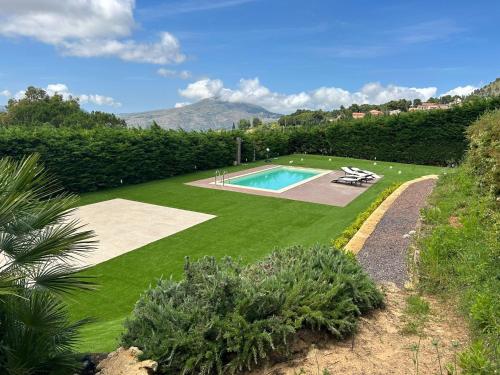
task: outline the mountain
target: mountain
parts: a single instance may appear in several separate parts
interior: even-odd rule
[[[499,96],[500,94],[500,78],[497,78],[496,80],[477,90],[476,90],[472,93],[473,95],[486,96]]]
[[[260,118],[264,122],[274,121],[279,119],[281,115],[268,111],[262,107],[248,103],[223,101],[216,98],[212,98],[202,100],[196,103],[177,108],[149,111],[147,112],[123,114],[119,116],[127,122],[130,127],[148,127],[152,124],[153,120],[161,127],[167,129],[174,129],[181,128],[185,130],[196,130],[219,129],[223,128],[229,129],[241,119],[250,119],[256,117]]]
[[[5,112],[6,109],[5,106],[0,105],[0,112]]]

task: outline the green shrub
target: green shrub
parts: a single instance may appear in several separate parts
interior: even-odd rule
[[[462,370],[462,374],[467,375],[490,375],[498,373],[498,359],[494,360],[491,357],[491,349],[485,347],[484,341],[476,341],[464,352],[459,355],[459,363]]]
[[[308,249],[298,246],[274,252],[259,263],[243,268],[228,257],[219,262],[209,256],[196,262],[187,261],[185,267],[185,279],[179,282],[171,280],[160,280],[157,286],[147,290],[137,303],[132,316],[126,323],[126,332],[121,340],[123,345],[140,347],[144,352],[144,356],[158,361],[161,371],[170,374],[214,374],[233,373],[254,367],[273,352],[287,354],[287,343],[295,332],[303,328],[327,331],[335,337],[342,338],[355,332],[357,316],[382,305],[382,295],[356,262],[339,250],[317,246]]]
[[[485,114],[468,128],[467,134],[470,142],[467,154],[467,161],[466,165],[470,168],[470,173],[475,176],[477,184],[482,191],[496,195],[500,195],[500,110],[496,110]]]
[[[404,334],[417,335],[422,335],[424,327],[428,320],[428,316],[430,313],[430,305],[425,299],[418,295],[411,295],[406,298],[406,306],[404,312],[404,319],[405,323],[402,328],[401,332]]]
[[[428,315],[430,311],[430,306],[428,302],[419,295],[411,295],[406,298],[406,306],[405,313],[416,316],[420,315],[421,316]]]
[[[393,193],[401,184],[399,183],[395,183],[390,186],[380,193],[376,200],[364,211],[359,214],[358,215],[353,223],[350,224],[342,233],[339,237],[332,241],[332,245],[337,248],[344,248],[351,239],[357,232],[363,224],[376,209],[381,205],[383,201]]]

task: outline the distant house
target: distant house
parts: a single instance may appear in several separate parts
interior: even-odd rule
[[[340,115],[335,116],[337,117],[331,118],[332,117],[328,118],[329,123],[330,122],[335,122],[341,119],[343,117]]]
[[[444,104],[428,102],[423,102],[422,104],[415,107],[410,108],[409,110],[412,111],[425,110],[444,109],[448,109],[451,107],[447,104]]]
[[[353,112],[352,115],[353,118],[356,119],[361,119],[365,117],[365,113],[361,112]]]
[[[370,115],[375,116],[379,116],[384,115],[384,112],[383,112],[379,110],[374,109],[369,111]]]
[[[391,110],[389,111],[389,115],[397,115],[401,113],[402,111],[398,109],[394,109],[396,110]]]
[[[449,105],[445,104],[433,103],[429,102],[425,102],[421,104],[421,106],[424,110],[439,109],[448,109],[449,107]]]

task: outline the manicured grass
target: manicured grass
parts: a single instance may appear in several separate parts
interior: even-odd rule
[[[74,319],[93,316],[98,320],[83,330],[83,340],[79,350],[93,352],[110,351],[116,348],[116,339],[120,332],[123,320],[128,316],[141,293],[159,277],[180,278],[185,256],[196,259],[206,255],[220,257],[228,255],[240,259],[244,262],[251,262],[261,258],[275,248],[298,244],[308,246],[315,244],[329,244],[332,238],[336,238],[355,218],[359,212],[367,208],[380,192],[395,182],[409,180],[423,175],[440,173],[445,169],[437,167],[381,162],[374,166],[372,161],[309,155],[291,155],[272,160],[277,164],[289,164],[290,159],[294,161],[293,165],[338,170],[341,166],[352,165],[382,174],[384,178],[344,208],[303,202],[188,186],[183,183],[213,176],[215,171],[205,171],[157,181],[82,195],[81,205],[116,198],[120,198],[213,214],[216,218],[113,259],[89,269],[85,274],[95,276],[100,286],[98,291],[79,293],[68,299]],[[228,172],[265,164],[258,162],[243,166],[226,168]]]

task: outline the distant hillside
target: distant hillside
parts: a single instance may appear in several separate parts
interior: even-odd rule
[[[486,96],[499,96],[500,94],[500,78],[497,78],[496,80],[477,90],[476,90],[472,93],[473,95]]]
[[[167,129],[174,129],[181,128],[185,130],[196,130],[219,129],[223,128],[228,129],[232,128],[233,123],[237,124],[240,119],[249,119],[257,117],[266,122],[274,121],[280,118],[281,115],[268,111],[262,107],[248,103],[234,102],[228,102],[210,98],[202,100],[196,103],[179,108],[159,110],[137,113],[123,114],[119,116],[124,119],[130,127],[148,127],[152,124],[153,120],[161,127]]]
[[[0,112],[5,112],[6,109],[5,106],[0,105]]]

